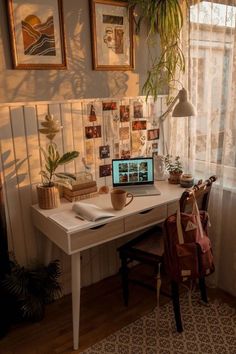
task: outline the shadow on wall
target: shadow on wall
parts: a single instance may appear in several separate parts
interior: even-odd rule
[[[0,168],[0,172],[11,170],[9,171],[12,171],[5,175],[5,183],[13,187],[15,187],[20,184],[24,181],[26,177],[26,173],[18,173],[18,172],[23,164],[27,163],[28,157],[22,160],[17,159],[9,161],[8,160],[11,154],[11,150],[4,151],[1,155],[2,168]]]
[[[91,47],[89,20],[89,13],[88,2],[81,1],[75,2],[70,0],[64,4],[64,17],[66,44],[67,70],[12,70],[11,55],[11,51],[9,45],[9,35],[7,31],[7,10],[5,5],[1,2],[0,7],[0,11],[2,15],[1,30],[2,43],[0,45],[4,48],[0,64],[2,67],[0,71],[1,82],[0,91],[0,101],[4,102],[25,101],[35,101],[86,98],[96,97],[100,98],[102,97],[125,96],[128,88],[127,84],[129,77],[128,73],[113,71],[112,72],[96,71],[92,70]]]

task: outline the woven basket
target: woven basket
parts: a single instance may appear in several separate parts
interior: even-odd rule
[[[54,186],[50,187],[47,187],[42,185],[38,185],[37,187],[38,203],[40,208],[43,209],[51,209],[56,208],[60,206],[60,198],[58,189]]]

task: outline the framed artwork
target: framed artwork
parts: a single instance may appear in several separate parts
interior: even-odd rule
[[[119,1],[109,0],[90,0],[91,25],[92,45],[93,67],[94,70],[119,70],[124,71],[133,69],[133,41],[132,18],[132,10],[128,7],[128,3]]]
[[[63,19],[62,0],[8,0],[9,26],[11,41],[13,64],[15,69],[66,69],[65,42],[63,23]]]

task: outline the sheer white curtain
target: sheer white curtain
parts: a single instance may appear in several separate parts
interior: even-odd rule
[[[222,0],[198,1],[194,0],[190,6],[189,25],[189,31],[185,33],[186,40],[189,44],[187,53],[188,69],[188,87],[191,100],[197,110],[197,116],[186,118],[170,118],[170,150],[173,155],[180,154],[184,160],[185,170],[193,173],[196,178],[206,178],[215,173],[218,179],[213,191],[210,206],[210,211],[212,226],[210,230],[216,263],[216,272],[212,280],[216,284],[236,296],[236,27],[236,0]]]

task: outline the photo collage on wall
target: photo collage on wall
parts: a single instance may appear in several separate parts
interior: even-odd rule
[[[151,100],[147,101],[142,97],[138,97],[134,99],[112,100],[95,100],[91,102],[85,102],[83,106],[83,116],[85,156],[86,163],[91,166],[91,170],[93,170],[97,178],[107,177],[111,176],[111,160],[120,158],[123,159],[128,159],[132,157],[152,156],[158,153],[159,136],[158,113],[158,101],[154,104]],[[135,179],[135,170],[131,177]]]

